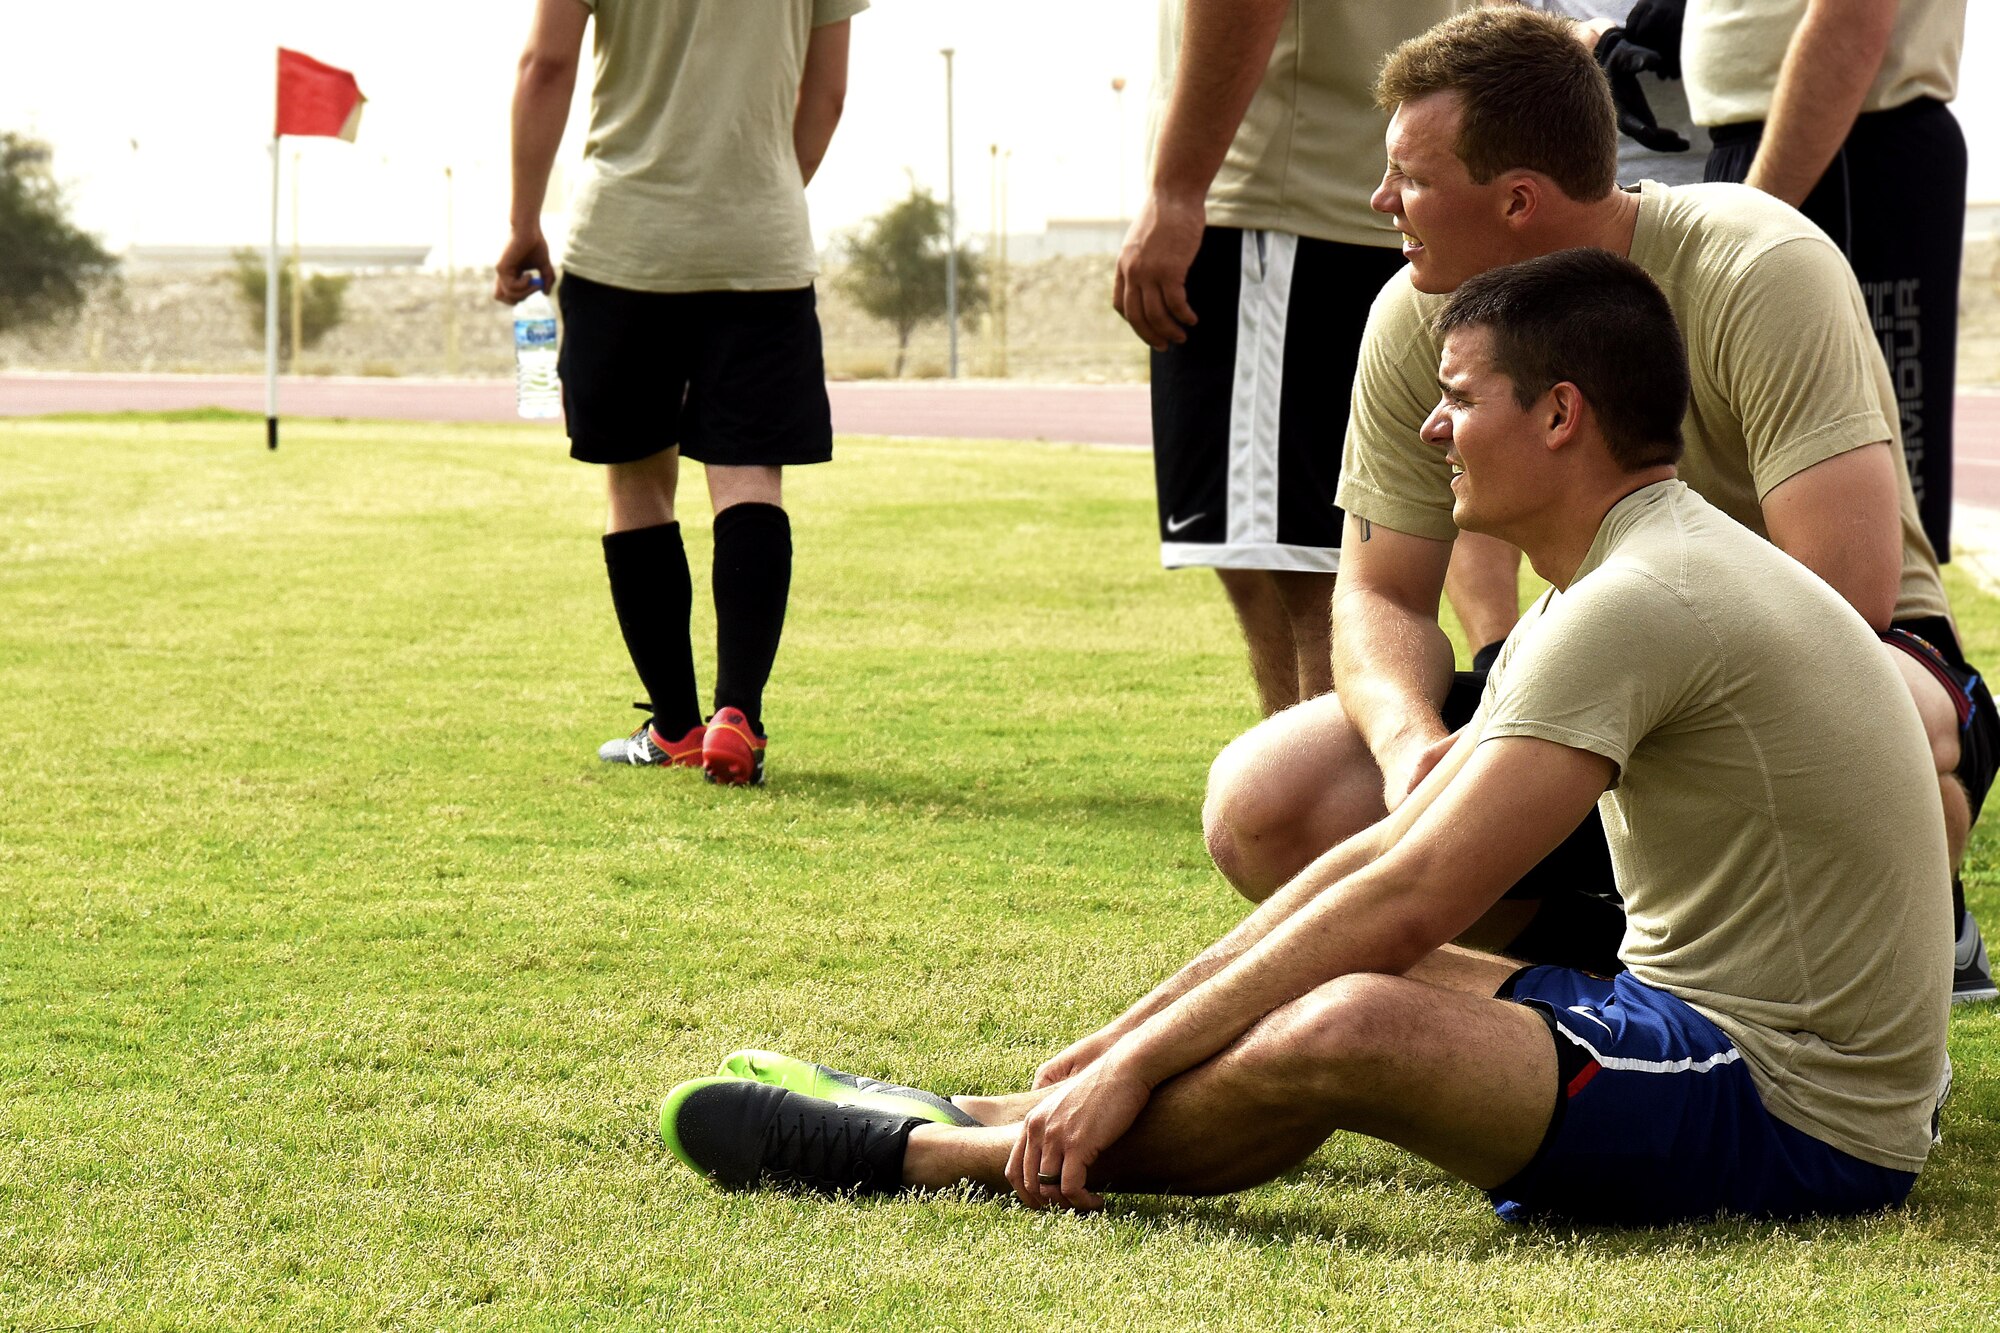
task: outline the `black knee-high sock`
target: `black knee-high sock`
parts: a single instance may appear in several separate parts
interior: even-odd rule
[[[718,622],[715,707],[733,706],[743,711],[758,734],[763,734],[761,703],[779,643],[787,606],[792,560],[791,530],[787,513],[776,505],[744,502],[722,510],[714,519],[713,592]]]
[[[603,548],[614,607],[633,665],[651,700],[656,731],[670,739],[677,739],[702,721],[696,687],[689,631],[692,595],[691,576],[678,522],[605,534]]]

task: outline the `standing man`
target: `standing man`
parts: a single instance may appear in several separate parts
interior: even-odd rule
[[[783,466],[828,461],[832,440],[813,283],[817,270],[803,193],[828,146],[844,102],[850,20],[869,0],[539,0],[513,100],[512,236],[497,264],[496,300],[513,303],[556,277],[538,219],[573,93],[585,27],[596,17],[587,180],[572,208],[572,226],[558,298],[565,325],[559,364],[572,457],[605,466],[609,514],[603,544],[614,608],[637,674],[649,696],[646,724],[599,749],[605,762],[703,767],[710,782],[761,783],[766,743],[761,701],[780,639],[791,577],[792,537],[780,490]],[[675,508],[681,455],[704,463],[713,511],[713,593],[718,624],[714,712],[705,722],[698,704],[690,636],[691,578]]]
[[[1163,0],[1150,188],[1121,249],[1113,303],[1152,353],[1152,411],[1162,564],[1216,568],[1244,632],[1262,711],[1268,715],[1332,688],[1328,606],[1340,559],[1341,512],[1336,508],[1338,450],[1360,338],[1373,296],[1400,265],[1396,234],[1367,204],[1380,172],[1384,116],[1371,97],[1375,68],[1386,51],[1465,5],[1462,0],[1417,0],[1390,6],[1347,0]],[[1476,645],[1502,636],[1514,618],[1513,589],[1508,587],[1492,633],[1469,623]],[[1479,609],[1465,605],[1461,617],[1478,622]]]
[[[1853,266],[1893,378],[1908,462],[1925,532],[1941,559],[1949,559],[1956,338],[1967,168],[1966,142],[1946,103],[1955,96],[1966,9],[1965,0],[1694,0],[1688,5],[1683,51],[1689,100],[1697,123],[1713,128],[1706,179],[1747,183],[1799,208],[1831,237]]]

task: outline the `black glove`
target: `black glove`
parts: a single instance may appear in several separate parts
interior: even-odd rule
[[[1680,55],[1686,0],[1638,0],[1627,16],[1623,25],[1629,39],[1658,53],[1661,60],[1657,70],[1662,78],[1679,79],[1683,76]]]
[[[1595,47],[1596,59],[1608,77],[1616,108],[1619,131],[1650,149],[1661,152],[1686,152],[1690,146],[1689,142],[1673,130],[1660,127],[1637,80],[1638,73],[1649,70],[1659,72],[1663,59],[1657,51],[1632,41],[1624,28],[1611,28],[1602,34]]]

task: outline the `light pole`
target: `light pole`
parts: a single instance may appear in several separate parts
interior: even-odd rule
[[[1128,81],[1122,76],[1114,76],[1111,81],[1111,88],[1114,93],[1117,132],[1118,221],[1122,224],[1127,221],[1126,184],[1125,126],[1122,107],[1122,95]]]
[[[1009,289],[1008,242],[1009,219],[1008,208],[1008,174],[1013,150],[1007,149],[999,155],[999,211],[1000,215],[998,273],[996,298],[998,307],[998,335],[1000,358],[1000,375],[1003,379],[1007,374],[1008,332],[1008,293]]]
[[[454,219],[454,170],[448,164],[443,170],[445,187],[446,327],[445,361],[447,375],[458,374],[460,357],[458,312],[456,304],[455,228]]]
[[[954,48],[941,48],[945,63],[947,163],[947,315],[949,335],[949,376],[955,379],[958,375],[958,319],[954,131],[953,126],[953,66]]]

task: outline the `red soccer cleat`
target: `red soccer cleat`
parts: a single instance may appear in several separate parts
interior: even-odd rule
[[[764,761],[767,742],[765,737],[756,735],[744,713],[734,707],[723,707],[712,716],[701,739],[701,762],[708,782],[724,785],[761,785],[764,780]]]

